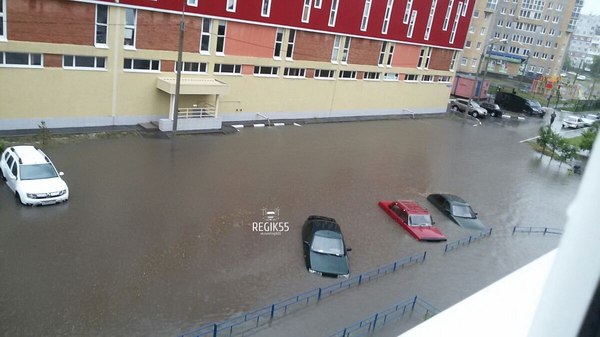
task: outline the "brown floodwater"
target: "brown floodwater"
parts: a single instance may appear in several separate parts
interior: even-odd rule
[[[482,127],[455,117],[444,117],[349,123],[334,123],[247,129],[231,135],[179,136],[174,143],[165,139],[129,138],[50,145],[46,151],[69,184],[71,197],[67,204],[34,208],[17,205],[7,186],[0,182],[0,336],[174,336],[195,327],[262,306],[315,287],[331,284],[332,280],[309,274],[303,263],[300,229],[308,214],[319,214],[337,218],[350,248],[351,274],[357,274],[426,249],[432,252],[425,263],[403,271],[404,278],[411,275],[401,290],[393,276],[373,287],[340,294],[330,302],[334,316],[365,317],[413,294],[422,294],[441,310],[557,246],[559,237],[510,236],[514,225],[563,228],[566,219],[565,210],[576,192],[581,176],[567,174],[567,169],[540,157],[519,140],[535,136],[542,121],[534,119],[524,121],[484,120]],[[447,191],[469,200],[483,222],[496,232],[489,239],[444,256],[441,244],[417,242],[377,207],[379,199],[413,199],[430,209],[437,224],[451,242],[473,234],[451,222],[426,201],[427,194]],[[264,210],[279,210],[279,221],[288,223],[289,231],[267,236],[253,230],[253,222],[265,221]],[[320,326],[290,317],[281,320],[309,325],[324,335],[334,332],[343,323],[321,316],[333,326]],[[307,331],[289,329],[286,336],[304,336]]]

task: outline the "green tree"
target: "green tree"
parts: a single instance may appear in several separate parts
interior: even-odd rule
[[[567,162],[575,158],[577,154],[578,150],[579,149],[575,146],[569,143],[565,139],[561,137],[561,139],[559,143],[559,158],[560,162],[559,167],[560,168],[563,162]]]
[[[584,151],[591,151],[594,142],[597,136],[598,132],[598,128],[594,128],[592,127],[587,129],[581,133],[582,138],[580,144],[579,143],[579,148]],[[597,126],[597,123],[593,124]]]
[[[551,135],[552,131],[550,127],[545,126],[541,126],[539,129],[539,136],[536,140],[537,144],[542,147],[542,149],[540,159],[542,158],[545,153],[546,147],[548,146],[551,139]]]
[[[592,74],[596,75],[600,75],[600,56],[594,56],[592,65],[590,67]]]
[[[561,144],[564,140],[558,133],[550,129],[549,132],[550,133],[549,138],[548,144],[551,148],[552,152],[550,156],[550,160],[549,164],[554,158],[554,155],[559,148],[560,148]]]

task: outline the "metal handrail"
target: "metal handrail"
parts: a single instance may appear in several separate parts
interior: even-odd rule
[[[195,107],[193,108],[180,108],[178,111],[178,118],[181,119],[204,118],[215,118],[215,107]]]

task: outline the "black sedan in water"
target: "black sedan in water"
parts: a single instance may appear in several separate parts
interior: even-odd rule
[[[487,229],[477,217],[477,215],[466,201],[456,195],[448,194],[431,194],[426,198],[430,202],[451,219],[460,226],[469,229],[478,230],[482,231]]]
[[[484,102],[479,104],[481,105],[480,106],[487,110],[489,116],[496,117],[502,117],[503,113],[500,107],[496,104]]]
[[[331,277],[349,277],[349,265],[347,253],[351,249],[346,247],[340,227],[335,219],[327,217],[315,215],[310,215],[303,225],[302,236],[305,262],[309,272]]]

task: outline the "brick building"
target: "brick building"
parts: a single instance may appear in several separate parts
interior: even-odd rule
[[[177,53],[181,17],[184,12],[183,66],[179,109],[179,128],[220,128],[222,121],[246,121],[272,119],[318,118],[445,111],[456,65],[467,34],[470,19],[475,1],[437,0],[418,1],[410,0],[249,0],[245,1],[229,0],[0,0],[0,129],[36,128],[43,119],[50,127],[120,125],[160,120],[161,128],[170,130],[173,118]]]

